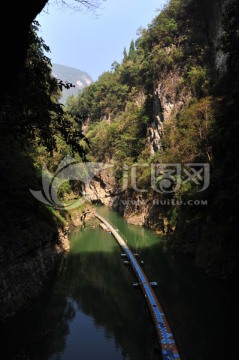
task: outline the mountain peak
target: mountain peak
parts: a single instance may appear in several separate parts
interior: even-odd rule
[[[60,102],[64,104],[65,104],[67,98],[71,95],[77,96],[78,92],[84,88],[85,87],[90,85],[93,81],[93,80],[90,75],[86,72],[76,68],[54,63],[52,65],[52,72],[53,76],[60,80],[65,81],[72,83],[75,87],[68,89],[63,89],[62,93],[62,97],[60,98]]]

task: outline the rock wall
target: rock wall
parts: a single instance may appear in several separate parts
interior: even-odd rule
[[[174,120],[177,113],[180,109],[188,103],[192,96],[191,92],[185,87],[184,87],[178,91],[179,86],[182,78],[182,72],[179,67],[175,67],[173,70],[168,73],[159,75],[161,76],[157,84],[154,92],[153,113],[153,121],[149,124],[147,136],[150,147],[150,151],[151,155],[158,151],[162,150],[161,142],[163,135],[164,124]]]
[[[123,215],[128,222],[137,225],[145,226],[155,230],[160,234],[164,234],[168,240],[168,246],[195,258],[195,263],[209,275],[225,279],[232,279],[235,273],[236,261],[233,255],[233,250],[227,245],[225,245],[225,239],[213,236],[214,231],[209,218],[205,221],[198,220],[198,217],[189,216],[186,222],[186,216],[178,223],[176,229],[170,222],[172,221],[167,214],[168,207],[160,205],[160,197],[156,194],[150,193],[143,195],[129,190],[113,200],[113,207]],[[193,95],[182,81],[182,77],[186,78],[180,63],[174,65],[173,69],[168,72],[161,72],[155,82],[153,98],[153,117],[148,129],[147,137],[150,148],[151,155],[158,151],[162,151],[162,139],[165,125],[176,121],[177,113],[192,99]],[[205,45],[210,48],[211,57],[205,65],[209,67],[216,77],[220,77],[223,72],[226,71],[226,61],[227,57],[220,52],[219,48],[220,38],[222,34],[222,15],[226,5],[231,1],[229,0],[221,0],[209,2],[202,0],[201,1],[205,6],[204,17],[203,21],[205,26]]]
[[[102,204],[107,206],[111,206],[114,198],[115,197],[117,192],[116,187],[116,183],[113,170],[108,169],[110,170],[104,170],[99,173],[99,175],[95,176],[93,180],[88,184],[84,185],[82,192],[83,193],[85,197],[89,202]]]
[[[179,62],[179,64],[175,64],[172,70],[168,72],[160,71],[158,78],[155,82],[155,87],[153,97],[153,117],[148,129],[147,136],[151,155],[162,149],[161,141],[163,136],[164,124],[171,121],[174,121],[177,113],[189,102],[192,97],[192,94],[186,86],[181,87],[182,76],[185,76]],[[204,21],[206,25],[207,29],[203,29],[207,35],[205,38],[207,39],[207,46],[211,49],[212,61],[211,65],[218,77],[222,74],[221,73],[226,71],[226,64],[227,56],[221,52],[219,48],[220,40],[223,31],[222,26],[222,15],[226,6],[231,0],[222,0],[207,2],[201,0],[202,4],[205,8]],[[170,47],[168,51],[170,52]]]
[[[8,248],[0,247],[0,321],[14,315],[20,310],[26,307],[40,292],[45,282],[48,278],[56,263],[62,261],[65,253],[69,250],[69,243],[66,231],[62,230],[58,232],[50,234],[35,247],[33,246],[30,251],[19,248],[13,252]],[[34,240],[31,241],[34,245]]]

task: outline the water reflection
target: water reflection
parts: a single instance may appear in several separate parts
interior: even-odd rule
[[[173,253],[165,253],[162,243],[156,235],[146,229],[126,224],[116,212],[110,212],[105,208],[98,208],[98,212],[103,216],[110,219],[126,237],[130,246],[140,253],[140,258],[144,260],[143,267],[150,281],[156,281],[159,285],[156,291],[155,291],[166,313],[172,328],[174,329],[174,334],[184,358],[190,360],[206,360],[219,359],[223,360],[233,357],[237,357],[237,351],[233,345],[237,343],[237,332],[233,331],[239,319],[239,310],[237,304],[237,299],[231,291],[220,283],[205,277],[193,264],[192,259]]]
[[[121,251],[113,237],[100,229],[96,221],[94,228],[80,229],[71,234],[71,252],[61,265],[61,273],[53,274],[43,294],[28,311],[6,323],[1,325],[0,344],[0,358],[5,360],[20,359],[42,360],[51,359],[79,360],[118,359],[144,360],[157,359],[158,355],[153,351],[156,343],[153,325],[145,302],[140,290],[131,287],[135,279],[131,269],[125,266],[120,256]],[[237,334],[230,330],[239,319],[238,310],[232,295],[213,281],[206,280],[187,258],[164,252],[159,238],[150,231],[126,224],[118,214],[105,208],[101,208],[97,211],[110,220],[126,237],[131,248],[138,252],[144,263],[143,267],[150,281],[157,281],[159,285],[156,292],[170,321],[181,351],[187,360],[203,360],[226,359],[235,356],[234,349],[230,344],[236,341]]]
[[[2,327],[8,340],[2,346],[1,351],[4,355],[3,359],[25,358],[34,359],[80,359],[84,360],[105,359],[140,359],[144,360],[152,358],[152,353],[155,342],[151,321],[143,299],[132,286],[132,274],[125,267],[120,256],[120,250],[112,237],[98,228],[94,229],[86,229],[82,232],[78,231],[72,235],[72,252],[67,258],[67,262],[58,278],[48,284],[48,288],[41,297],[28,312]],[[18,342],[14,340],[16,336],[20,337]]]

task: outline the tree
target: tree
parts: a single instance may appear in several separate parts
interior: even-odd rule
[[[129,51],[129,57],[132,57],[133,53],[134,55],[135,49],[135,43],[133,39],[132,40],[130,44]]]
[[[117,74],[118,65],[115,72],[105,72],[101,75],[97,81],[84,89],[78,96],[75,101],[71,100],[68,104],[67,110],[69,111],[71,115],[78,116],[83,122],[89,119],[93,122],[98,121],[104,118],[110,119],[113,116],[118,112],[124,110],[126,105],[127,98],[128,92],[128,86],[120,83]]]
[[[126,47],[124,47],[123,54],[123,61],[126,61],[127,60],[128,56],[127,52]]]
[[[102,2],[107,0],[52,0],[48,0],[48,3],[50,3],[54,4],[58,6],[60,5],[74,10],[75,11],[80,11],[84,8],[85,8],[91,11],[95,11],[98,7],[99,8]]]

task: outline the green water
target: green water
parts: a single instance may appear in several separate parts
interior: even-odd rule
[[[158,355],[155,350],[157,345],[153,326],[150,315],[140,289],[133,288],[132,284],[135,280],[132,270],[124,264],[119,246],[111,235],[100,229],[96,219],[94,227],[77,229],[70,235],[71,251],[61,266],[61,272],[53,275],[42,294],[26,312],[2,325],[0,331],[0,359],[19,359],[44,360],[48,359],[77,360],[119,360],[123,359],[142,360],[158,359]],[[144,261],[143,267],[150,281],[158,281],[156,292],[171,325],[183,359],[192,360],[237,359],[236,348],[237,334],[233,327],[239,320],[237,304],[230,292],[213,281],[206,279],[192,263],[191,259],[165,252],[161,240],[152,231],[129,225],[115,212],[100,206],[96,211],[116,226],[126,238],[131,248],[140,255],[139,259]]]

